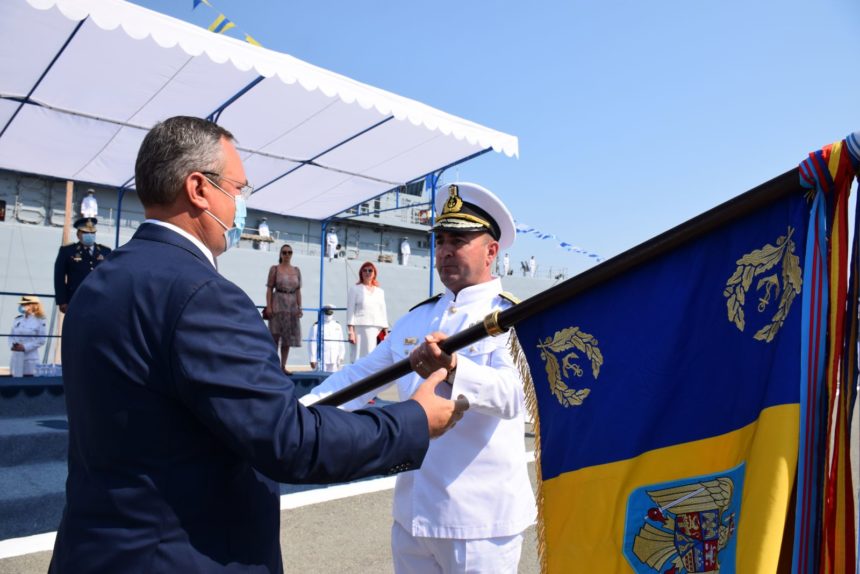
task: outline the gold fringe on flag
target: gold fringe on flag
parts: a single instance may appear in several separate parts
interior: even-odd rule
[[[524,386],[525,406],[530,415],[532,421],[535,445],[535,466],[537,482],[537,492],[536,496],[537,510],[537,518],[536,529],[538,545],[538,553],[541,573],[547,573],[546,541],[543,515],[544,501],[542,483],[540,426],[537,399],[534,383],[527,360],[517,337],[515,329],[511,328],[509,336],[508,345],[510,353]]]

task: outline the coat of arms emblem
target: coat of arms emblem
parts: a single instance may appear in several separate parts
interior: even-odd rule
[[[729,472],[704,478],[676,482],[661,488],[646,487],[636,490],[628,502],[627,525],[628,530],[625,534],[625,554],[636,573],[685,574],[734,571],[735,535],[739,511],[739,489],[743,480],[743,464]]]

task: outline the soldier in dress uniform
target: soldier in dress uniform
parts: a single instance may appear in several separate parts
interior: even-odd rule
[[[82,217],[75,221],[74,226],[77,230],[77,238],[79,242],[61,247],[55,262],[54,273],[55,301],[61,311],[65,313],[72,296],[77,288],[90,272],[109,255],[111,249],[95,242],[97,219],[92,217]]]
[[[440,368],[449,372],[444,395],[467,398],[471,408],[448,434],[432,442],[421,468],[397,477],[393,502],[392,550],[395,574],[472,572],[502,574],[516,574],[525,529],[535,521],[535,503],[527,471],[524,431],[523,383],[507,348],[509,333],[487,338],[448,356],[437,344],[445,338],[483,320],[488,314],[512,307],[516,298],[502,291],[501,280],[491,274],[499,250],[511,247],[515,234],[513,218],[502,202],[487,189],[471,183],[450,184],[447,194],[436,195],[435,265],[446,291],[419,304],[397,322],[386,339],[373,352],[327,378],[300,401],[308,404],[408,357],[414,372],[395,380],[401,400],[407,397],[423,378]],[[381,389],[377,389],[342,406],[348,409],[362,408]]]

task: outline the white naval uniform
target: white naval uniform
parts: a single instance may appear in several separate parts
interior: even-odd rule
[[[35,367],[39,360],[38,351],[41,346],[45,345],[47,332],[45,320],[33,315],[22,315],[15,317],[9,340],[10,347],[17,342],[24,346],[25,351],[12,351],[10,361],[11,376],[16,377],[35,374]]]
[[[465,395],[471,407],[453,429],[432,441],[421,468],[398,475],[394,495],[393,518],[408,532],[417,537],[475,539],[518,535],[535,521],[535,503],[528,477],[524,438],[523,386],[507,348],[508,334],[483,339],[459,351],[452,396]],[[452,335],[480,321],[493,310],[507,308],[512,304],[498,295],[502,292],[501,281],[496,279],[464,289],[456,296],[449,290],[437,301],[418,306],[396,323],[388,337],[368,356],[330,377],[300,400],[308,404],[405,358],[430,332],[439,331]],[[395,381],[401,401],[408,399],[423,381],[417,374],[411,373]],[[343,405],[349,409],[361,408],[378,390]]]
[[[401,265],[407,266],[408,264],[409,257],[411,253],[411,248],[410,244],[408,240],[403,240],[400,246],[401,258]]]
[[[332,317],[324,315],[323,336],[323,351],[322,370],[328,372],[335,372],[339,370],[343,364],[345,359],[345,347],[344,342],[345,338],[342,326]],[[317,361],[317,323],[313,323],[309,335],[309,341],[310,361],[316,363]]]
[[[331,231],[326,234],[326,255],[330,260],[334,258],[337,248],[339,241],[337,234]]]

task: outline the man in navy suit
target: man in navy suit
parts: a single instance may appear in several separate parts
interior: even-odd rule
[[[340,482],[375,474],[390,474],[420,467],[431,437],[438,436],[462,416],[465,405],[436,396],[435,387],[446,375],[444,369],[433,374],[408,402],[349,414],[333,407],[305,408],[296,401],[293,383],[283,373],[270,335],[251,300],[239,288],[216,273],[215,258],[239,241],[249,187],[231,134],[211,121],[179,116],[156,125],[144,139],[135,165],[136,188],[148,218],[131,239],[93,272],[77,292],[64,325],[63,363],[70,436],[66,505],[55,543],[51,572],[280,572],[278,481],[300,483]]]

